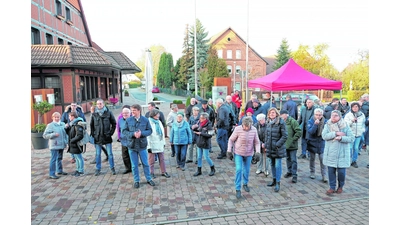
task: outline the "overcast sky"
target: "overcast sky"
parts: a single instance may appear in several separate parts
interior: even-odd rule
[[[167,52],[172,53],[174,62],[181,56],[185,28],[186,24],[193,26],[196,17],[200,20],[210,37],[230,27],[246,40],[253,49],[262,56],[276,55],[278,49],[283,38],[287,39],[291,51],[297,50],[300,44],[307,45],[311,47],[323,43],[329,44],[329,48],[326,52],[334,66],[340,71],[357,59],[359,50],[369,50],[368,41],[368,2],[360,0],[347,1],[343,0],[331,1],[309,0],[305,1],[291,0],[282,1],[246,0],[144,0],[137,1],[127,0],[82,0],[82,3],[92,40],[106,51],[123,51],[134,63],[140,57],[143,51],[153,45],[161,45],[165,47]]]

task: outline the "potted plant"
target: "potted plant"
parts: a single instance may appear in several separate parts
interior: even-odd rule
[[[50,111],[51,111],[54,106],[46,101],[42,101],[40,102],[36,102],[33,106],[33,110],[35,110],[38,114],[38,118],[37,122],[31,130],[31,139],[34,149],[41,149],[48,148],[48,140],[47,140],[43,138],[43,134],[46,128],[46,124],[42,123],[42,119],[44,114]]]
[[[126,88],[124,91],[124,96],[129,96],[129,92]]]
[[[117,102],[118,104],[119,99],[118,101],[118,98],[114,98],[112,96],[109,100],[113,105],[114,107]]]
[[[177,104],[179,110],[180,109],[185,109],[186,107],[182,100],[173,100],[173,102],[169,105],[171,106],[173,104]]]

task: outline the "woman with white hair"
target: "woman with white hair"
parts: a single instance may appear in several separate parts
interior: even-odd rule
[[[323,164],[328,167],[328,173],[329,183],[330,189],[326,193],[327,195],[331,195],[336,192],[338,194],[342,193],[345,182],[346,172],[346,168],[350,167],[351,158],[350,145],[348,145],[354,141],[355,137],[351,129],[344,120],[339,110],[333,110],[330,118],[324,126],[322,133],[322,137],[325,141],[325,147],[323,155]],[[338,182],[338,188],[336,188],[337,180]]]
[[[260,154],[261,152],[260,160],[257,165],[256,175],[257,174],[264,173],[266,177],[267,176],[269,175],[269,160],[266,155],[266,151],[264,143],[264,138],[266,127],[266,115],[262,113],[261,113],[256,116],[257,121],[259,121],[255,125],[256,128],[258,133],[258,136],[260,140]]]

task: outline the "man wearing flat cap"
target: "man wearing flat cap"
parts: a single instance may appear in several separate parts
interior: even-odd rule
[[[206,100],[202,100],[201,103],[200,113],[205,112],[209,114],[209,121],[214,125],[216,114],[215,116],[215,112],[213,108],[212,108],[208,105],[208,101]]]

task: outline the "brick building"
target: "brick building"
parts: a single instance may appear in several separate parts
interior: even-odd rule
[[[107,99],[111,97],[122,99],[122,84],[121,79],[123,74],[133,74],[141,71],[124,53],[115,51],[105,51],[92,41],[82,5],[80,0],[31,0],[31,80],[32,104],[38,100],[36,96],[41,96],[42,100],[53,101],[55,106],[53,110],[46,114],[45,123],[51,121],[49,116],[55,111],[63,112],[65,107],[72,102],[78,102],[83,108],[85,112],[89,110],[91,102],[98,98]],[[31,116],[32,125],[36,123],[34,119],[38,116],[32,111]]]

